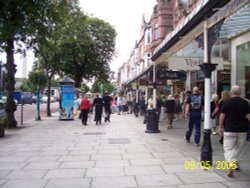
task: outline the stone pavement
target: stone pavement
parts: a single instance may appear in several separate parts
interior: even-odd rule
[[[100,188],[193,188],[208,188],[212,187],[221,188],[250,188],[250,144],[248,141],[244,159],[241,165],[241,172],[236,172],[233,178],[226,177],[226,170],[203,170],[197,165],[200,158],[200,147],[194,146],[193,141],[187,144],[183,138],[186,122],[179,120],[174,122],[174,129],[166,129],[165,122],[160,122],[159,128],[162,132],[153,134],[145,133],[146,127],[143,123],[142,117],[136,118],[133,114],[122,115],[112,114],[111,123],[104,123],[100,126],[96,126],[92,119],[87,127],[82,125],[79,120],[69,121],[58,121],[57,116],[49,117],[43,117],[40,122],[33,121],[27,122],[24,128],[16,130],[8,130],[5,137],[0,139],[0,188]],[[215,161],[222,163],[223,159],[222,145],[218,143],[219,135],[211,135],[213,146],[213,157]]]

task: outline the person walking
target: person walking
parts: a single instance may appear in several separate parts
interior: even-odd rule
[[[187,102],[185,112],[185,118],[188,119],[188,127],[186,131],[185,138],[187,142],[190,142],[190,138],[192,134],[193,128],[195,125],[194,145],[199,146],[201,130],[202,111],[202,109],[204,105],[204,101],[202,97],[200,96],[198,87],[195,87],[194,86],[192,96],[191,94],[187,100]]]
[[[120,115],[122,111],[122,97],[120,94],[117,98],[117,103],[118,111],[118,115]]]
[[[187,102],[187,100],[190,96],[192,93],[192,92],[188,90],[187,92],[186,90],[184,97],[183,96],[184,100],[183,98],[182,111],[182,116],[185,120],[185,114]]]
[[[96,125],[101,124],[101,121],[103,109],[103,102],[102,98],[99,97],[99,94],[96,94],[96,99],[95,97],[93,101],[93,105],[95,108],[95,115],[94,120],[96,123]]]
[[[219,101],[219,112],[218,119],[220,116],[221,110],[224,102],[230,98],[230,95],[228,91],[222,91],[221,94],[221,99]],[[223,143],[223,135],[221,135],[219,141],[222,145]]]
[[[167,128],[169,129],[173,128],[172,123],[173,125],[173,121],[175,117],[175,113],[176,105],[174,97],[171,95],[169,95],[166,102],[166,106],[167,120]]]
[[[103,98],[104,110],[105,116],[105,120],[103,121],[108,122],[106,121],[110,122],[111,108],[112,102],[113,100],[111,96],[110,98],[108,91],[105,91],[104,94],[105,96]]]
[[[231,92],[231,98],[225,101],[222,107],[219,122],[219,133],[224,135],[224,143],[223,145],[225,161],[229,161],[229,170],[227,174],[228,177],[233,177],[235,170],[240,170],[239,165],[239,161],[240,161],[244,151],[244,147],[246,142],[246,138],[248,129],[248,125],[250,121],[250,106],[248,102],[244,99],[240,97],[241,93],[240,86],[236,85],[231,88],[230,94]]]
[[[219,98],[217,94],[215,94],[212,96],[212,100],[210,104],[211,117],[210,118],[212,126],[212,134],[215,135],[217,134],[218,119],[219,111],[219,105],[218,100]]]
[[[83,100],[82,99],[80,106],[82,116],[81,114],[81,120],[83,125],[87,125],[88,116],[89,110],[91,106],[90,102],[87,97],[86,95]]]

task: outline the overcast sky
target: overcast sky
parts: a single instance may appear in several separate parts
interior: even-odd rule
[[[139,39],[140,33],[140,29],[143,13],[145,17],[148,22],[153,12],[153,8],[156,3],[156,0],[79,0],[81,6],[84,12],[95,17],[97,17],[111,24],[115,29],[117,33],[116,45],[116,49],[118,53],[118,57],[114,59],[114,60],[111,66],[112,70],[116,72],[121,65],[128,60],[130,52],[131,52],[135,44],[135,41]]]
[[[118,68],[125,62],[128,60],[130,52],[131,52],[135,44],[135,41],[139,39],[140,33],[140,28],[142,20],[142,16],[145,15],[146,21],[150,21],[149,20],[153,12],[153,8],[156,3],[156,0],[79,0],[81,8],[84,12],[90,16],[97,17],[111,24],[115,29],[117,33],[116,44],[116,51],[118,52],[118,56],[113,61],[111,65],[111,69],[117,73]],[[19,56],[15,56],[15,61],[17,65],[17,70],[16,77],[22,77],[22,65],[23,59]],[[31,70],[33,58],[32,57],[33,55],[29,53],[28,62],[28,71]]]

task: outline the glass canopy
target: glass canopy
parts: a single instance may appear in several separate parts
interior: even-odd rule
[[[242,32],[246,31],[250,29],[250,4],[247,4],[247,5],[239,10],[234,14],[226,19],[223,24],[220,31],[220,38],[230,38],[235,36]]]

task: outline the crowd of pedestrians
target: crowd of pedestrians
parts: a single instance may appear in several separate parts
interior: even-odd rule
[[[90,115],[94,115],[94,119],[93,119],[96,123],[96,125],[101,125],[102,123],[102,119],[104,119],[104,122],[110,122],[110,118],[112,113],[111,107],[113,102],[113,99],[110,95],[109,97],[109,93],[106,90],[103,97],[99,96],[99,94],[97,94],[94,96],[89,96],[85,95],[83,99],[77,98],[74,101],[74,113],[75,117],[81,119],[82,124],[86,126],[88,122],[88,119]]]
[[[250,120],[250,102],[240,97],[240,86],[233,86],[230,92],[228,91],[222,91],[220,99],[217,94],[212,95],[210,106],[210,124],[212,135],[220,134],[219,142],[223,144],[225,161],[229,162],[234,168],[229,168],[228,176],[231,177],[234,175],[234,171],[240,171],[239,163],[242,157],[246,140],[249,140]],[[170,129],[174,128],[174,121],[176,121],[180,118],[180,114],[187,121],[187,127],[184,136],[185,140],[189,143],[192,138],[192,133],[194,128],[194,145],[199,147],[201,138],[201,124],[203,120],[204,112],[204,97],[201,95],[198,87],[194,87],[192,91],[186,91],[181,100],[179,95],[170,95],[161,97],[157,95],[155,106],[159,122],[160,121],[166,121],[166,128]],[[153,96],[151,95],[147,101],[143,96],[139,99],[134,96],[127,98],[127,95],[120,95],[116,97],[111,97],[107,91],[102,98],[97,93],[95,97],[89,98],[86,95],[82,100],[77,98],[74,102],[74,114],[81,119],[83,125],[87,125],[89,114],[94,114],[94,120],[97,126],[98,125],[102,124],[102,119],[106,122],[110,122],[110,118],[112,113],[112,109],[116,109],[118,115],[134,113],[137,118],[138,114],[145,115],[147,109],[153,109],[154,107]]]

